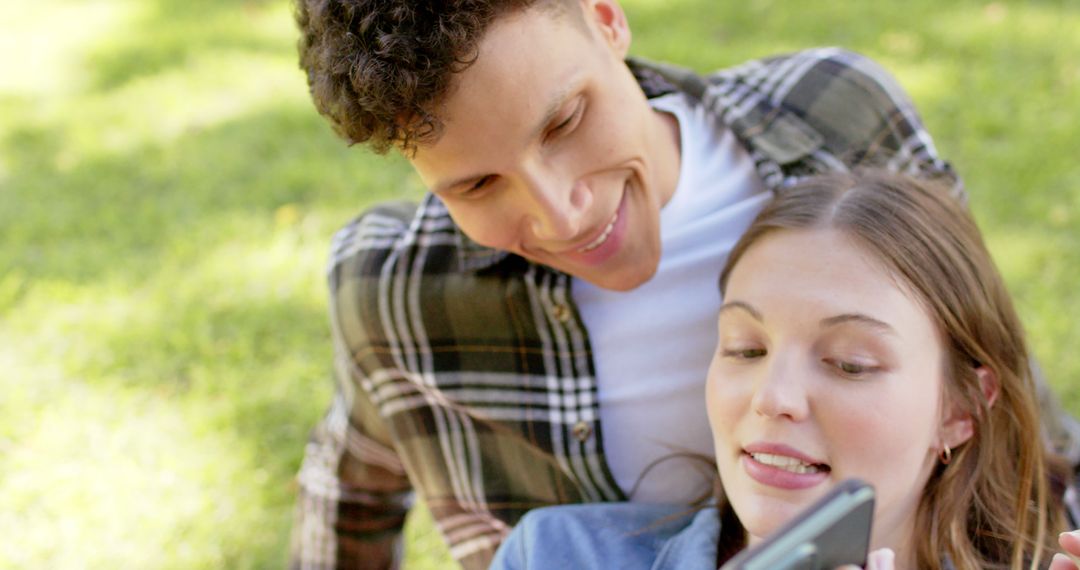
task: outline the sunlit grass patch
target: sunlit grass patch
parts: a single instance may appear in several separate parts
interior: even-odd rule
[[[10,452],[0,483],[0,526],[5,540],[0,543],[9,562],[28,567],[220,567],[227,554],[219,547],[237,539],[237,525],[250,528],[258,522],[259,484],[238,484],[247,479],[267,483],[244,444],[219,433],[211,437],[193,435],[188,420],[164,403],[114,390],[103,393],[79,382],[68,382],[38,417],[38,428]]]
[[[92,70],[82,65],[79,55],[129,26],[136,16],[139,3],[131,0],[39,0],[34,2],[7,2],[0,4],[0,20],[3,32],[0,36],[0,60],[3,64],[4,73],[0,74],[0,93],[30,95],[36,98],[51,98],[67,95],[85,85]]]
[[[305,244],[293,224],[260,241],[227,244],[192,267],[171,267],[139,284],[115,282],[105,287],[41,282],[9,316],[2,335],[8,342],[0,353],[9,375],[0,384],[8,398],[3,406],[5,420],[23,420],[0,432],[6,456],[0,482],[0,522],[0,559],[29,567],[98,567],[179,568],[260,567],[277,560],[286,539],[296,453],[279,455],[281,448],[301,449],[308,425],[325,404],[330,384],[323,382],[329,345],[319,298],[322,244]]]
[[[279,57],[255,56],[242,52],[217,52],[212,54],[204,53],[191,57],[183,68],[174,68],[152,76],[139,77],[114,90],[85,97],[78,110],[78,120],[65,121],[67,146],[62,150],[77,156],[92,157],[102,154],[126,153],[147,144],[168,144],[186,134],[215,127],[241,117],[257,115],[268,109],[279,108],[284,104],[307,104],[307,95],[301,84],[302,77],[291,60]],[[62,116],[57,119],[76,119]]]

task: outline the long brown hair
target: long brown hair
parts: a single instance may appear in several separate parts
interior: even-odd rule
[[[1053,540],[1064,523],[1058,501],[1050,496],[1049,461],[1041,439],[1036,394],[1021,326],[1005,286],[985,246],[973,218],[957,200],[931,182],[879,171],[864,171],[857,174],[834,174],[811,178],[779,191],[735,246],[721,275],[721,291],[742,255],[764,235],[787,229],[831,228],[844,233],[916,293],[946,342],[944,398],[960,405],[974,418],[975,434],[954,452],[948,464],[939,464],[925,485],[916,516],[916,567],[939,570],[946,555],[959,568],[1037,568],[1055,550]],[[996,402],[990,406],[974,369],[982,364],[995,373],[999,386]]]

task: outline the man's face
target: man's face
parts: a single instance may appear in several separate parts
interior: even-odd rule
[[[506,250],[609,289],[628,291],[652,277],[660,258],[659,211],[674,191],[679,167],[678,130],[673,117],[653,111],[623,61],[631,37],[620,7],[611,0],[580,0],[585,22],[577,21],[575,15],[534,8],[497,19],[482,39],[475,63],[459,74],[444,106],[437,111],[446,124],[442,136],[435,143],[421,146],[410,160],[427,186],[441,198],[461,230],[479,244]]]

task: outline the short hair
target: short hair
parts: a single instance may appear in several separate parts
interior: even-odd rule
[[[452,75],[461,72],[475,61],[478,44],[493,21],[500,16],[536,6],[565,7],[571,0],[296,0],[296,20],[302,34],[298,44],[300,67],[306,71],[310,92],[318,111],[328,118],[335,132],[351,144],[364,143],[381,155],[393,147],[408,152],[418,144],[437,140],[443,126],[434,111],[450,91]]]
[[[749,248],[765,236],[784,230],[829,229],[839,231],[880,263],[922,303],[944,339],[946,357],[944,397],[969,409],[976,424],[974,437],[954,451],[952,462],[933,471],[921,498],[916,523],[921,531],[914,545],[920,568],[939,568],[944,553],[960,568],[1025,567],[1050,555],[1056,530],[1063,530],[1062,512],[1050,491],[1054,461],[1042,448],[1036,395],[1021,322],[971,214],[942,185],[883,171],[868,170],[860,173],[823,175],[780,189],[735,246],[721,274],[721,291],[725,290],[732,271]],[[1000,388],[996,403],[989,407],[974,369],[981,364],[996,373]]]

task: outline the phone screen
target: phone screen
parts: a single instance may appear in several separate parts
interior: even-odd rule
[[[740,553],[723,565],[720,570],[830,570],[846,564],[864,566],[867,558],[874,506],[874,490],[867,484],[854,478],[840,483],[826,495],[809,507],[763,542]]]

